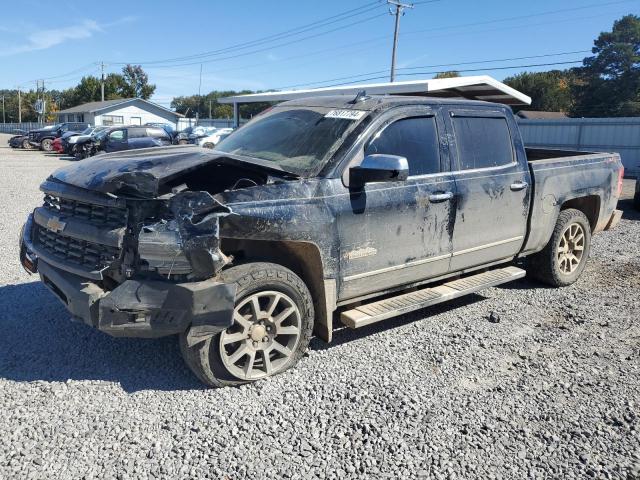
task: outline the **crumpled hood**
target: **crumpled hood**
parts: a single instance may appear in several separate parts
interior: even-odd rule
[[[131,195],[137,197],[152,198],[159,195],[162,185],[190,171],[213,162],[240,164],[275,175],[288,175],[274,163],[196,147],[189,145],[139,149],[128,152],[117,152],[95,156],[56,170],[50,178],[85,189],[106,193]]]

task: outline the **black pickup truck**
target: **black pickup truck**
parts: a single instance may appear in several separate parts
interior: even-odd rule
[[[28,134],[28,141],[31,146],[39,148],[44,151],[48,152],[52,151],[52,144],[54,139],[59,137],[68,132],[81,132],[91,125],[87,123],[77,122],[66,122],[39,129],[31,130]]]
[[[331,342],[334,319],[353,329],[525,276],[525,272],[555,287],[574,283],[586,265],[592,234],[614,227],[622,213],[616,209],[624,172],[618,154],[525,149],[510,108],[498,104],[417,97],[359,95],[356,99],[341,97],[321,97],[285,102],[254,119],[211,150],[188,146],[175,146],[102,155],[55,171],[41,186],[45,203],[30,215],[21,234],[21,262],[29,272],[38,272],[45,285],[66,304],[73,317],[114,336],[156,337],[178,333],[185,362],[204,383],[215,386],[240,384],[284,371],[299,361],[313,333]]]

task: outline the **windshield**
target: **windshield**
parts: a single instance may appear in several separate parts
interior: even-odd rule
[[[339,110],[317,107],[275,107],[239,129],[217,145],[216,150],[224,152],[257,158],[274,162],[283,169],[303,176],[317,173],[339,146],[342,140],[359,122],[367,112],[350,110]]]
[[[93,131],[94,129],[91,127],[89,127],[80,133],[83,135],[90,135]]]

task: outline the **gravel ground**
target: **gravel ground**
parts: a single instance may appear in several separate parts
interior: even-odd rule
[[[355,332],[341,329],[330,346],[316,340],[298,367],[280,376],[248,386],[215,390],[202,388],[182,362],[175,339],[148,340],[114,339],[70,320],[63,306],[34,278],[23,272],[18,263],[17,234],[26,214],[42,201],[37,187],[50,171],[67,161],[40,152],[10,151],[0,137],[0,257],[2,264],[0,296],[0,478],[136,478],[517,478],[640,478],[640,301],[640,216],[626,199],[620,203],[626,214],[616,230],[595,236],[590,262],[582,278],[572,287],[553,290],[525,280]],[[633,181],[625,182],[625,195],[633,193]]]

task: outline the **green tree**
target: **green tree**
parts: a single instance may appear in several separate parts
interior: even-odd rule
[[[439,79],[454,78],[460,77],[460,73],[457,71],[443,71],[445,72],[440,72],[436,74],[433,78],[435,79]]]
[[[545,72],[525,72],[504,79],[504,83],[515,89],[524,93],[532,98],[532,104],[518,109],[546,111],[557,111],[566,112],[570,111],[573,105],[573,86],[576,81],[576,73],[571,70],[554,70]]]
[[[614,22],[612,32],[602,32],[595,41],[592,50],[593,56],[584,59],[584,66],[581,70],[580,80],[575,89],[576,97],[576,103],[572,113],[578,116],[635,116],[640,115],[640,17],[633,15],[627,15]]]
[[[196,95],[175,97],[171,103],[171,107],[180,113],[190,118],[195,118],[198,111],[200,118],[209,118],[209,107],[211,104],[211,118],[233,118],[233,109],[232,105],[219,103],[219,98],[237,95],[255,93],[248,90],[243,91],[212,91],[205,95]],[[243,118],[250,118],[268,108],[272,104],[265,102],[261,103],[240,104],[240,116]]]
[[[124,98],[134,97],[141,98],[148,100],[153,94],[155,92],[156,86],[149,83],[149,78],[140,65],[133,65],[127,64],[122,70],[122,76],[124,81],[120,87],[120,92]]]

